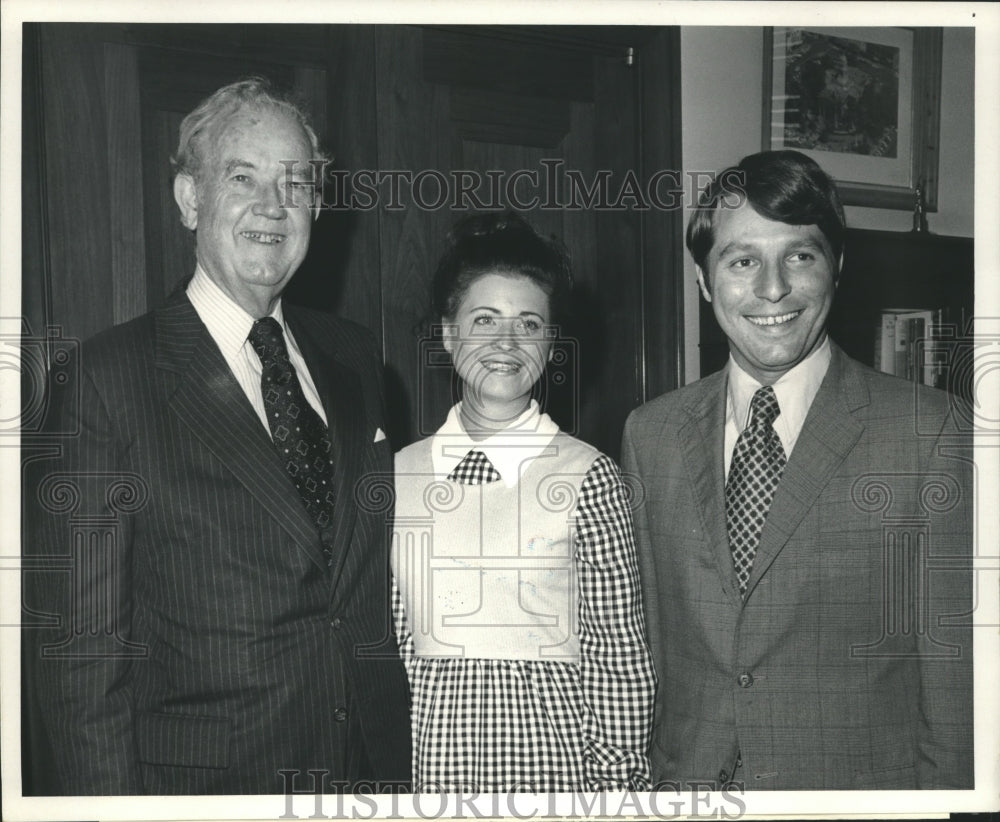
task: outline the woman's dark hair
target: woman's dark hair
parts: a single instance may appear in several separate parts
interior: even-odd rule
[[[537,234],[528,222],[513,212],[477,214],[461,219],[448,235],[448,247],[438,264],[433,283],[433,307],[437,318],[454,318],[462,299],[473,281],[486,274],[496,274],[527,277],[548,295],[552,322],[563,323],[568,313],[572,288],[572,276],[569,256],[563,244],[554,237],[546,239]]]
[[[724,170],[704,189],[687,228],[686,245],[696,264],[707,275],[707,259],[714,244],[716,214],[720,208],[735,208],[747,201],[761,217],[793,225],[816,225],[827,239],[835,261],[839,260],[843,248],[845,228],[844,214],[834,183],[816,162],[800,152],[784,150],[760,152],[743,158],[738,165]]]

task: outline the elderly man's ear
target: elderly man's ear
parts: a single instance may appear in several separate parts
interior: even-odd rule
[[[197,224],[198,204],[196,187],[194,179],[188,174],[180,173],[175,176],[173,189],[175,200],[181,213],[181,221],[184,226],[192,231],[196,229]]]

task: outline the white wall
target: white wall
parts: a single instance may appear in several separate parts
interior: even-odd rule
[[[761,27],[685,27],[681,28],[681,55],[682,161],[684,169],[713,172],[761,149],[763,34]],[[953,28],[944,32],[941,107],[941,137],[937,213],[928,213],[928,225],[933,233],[973,237],[974,63],[974,30]],[[685,382],[691,382],[699,377],[698,292],[693,264],[685,254]],[[910,231],[913,212],[856,207],[845,208],[848,226],[885,230]]]

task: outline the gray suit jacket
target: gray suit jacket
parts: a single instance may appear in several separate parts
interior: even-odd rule
[[[726,407],[725,370],[649,402],[631,414],[624,433],[623,468],[641,479],[645,496],[635,515],[647,630],[659,681],[651,756],[654,781],[728,781],[740,752],[739,778],[751,789],[967,788],[972,786],[972,649],[970,628],[972,515],[971,436],[959,432],[962,410],[948,394],[877,373],[847,357],[834,345],[831,364],[790,457],[765,524],[744,605],[739,594],[725,526],[723,435]]]
[[[26,631],[25,695],[36,701],[52,757],[38,772],[50,778],[42,791],[69,794],[283,793],[288,772],[298,772],[295,790],[313,789],[309,768],[327,771],[329,780],[405,780],[409,778],[408,688],[390,628],[388,597],[388,510],[364,495],[366,477],[391,477],[390,442],[374,440],[384,418],[380,363],[368,332],[331,316],[286,305],[285,313],[326,409],[335,450],[336,520],[322,535],[303,506],[266,431],[187,297],[181,293],[162,308],[83,343],[73,379],[62,387],[52,430],[63,432],[51,459],[36,460],[25,484],[25,499],[33,502],[24,554],[38,571],[27,573],[24,603],[31,613],[51,615],[52,629]],[[324,561],[321,539],[333,547],[333,568]]]

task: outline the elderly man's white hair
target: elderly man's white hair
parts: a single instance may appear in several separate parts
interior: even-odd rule
[[[220,88],[202,102],[184,118],[180,126],[178,148],[171,162],[175,174],[186,174],[197,180],[204,157],[205,142],[213,136],[213,131],[241,109],[272,107],[286,112],[298,122],[309,139],[313,160],[329,160],[320,149],[317,135],[302,110],[287,96],[275,91],[267,79],[259,77],[252,77]]]

